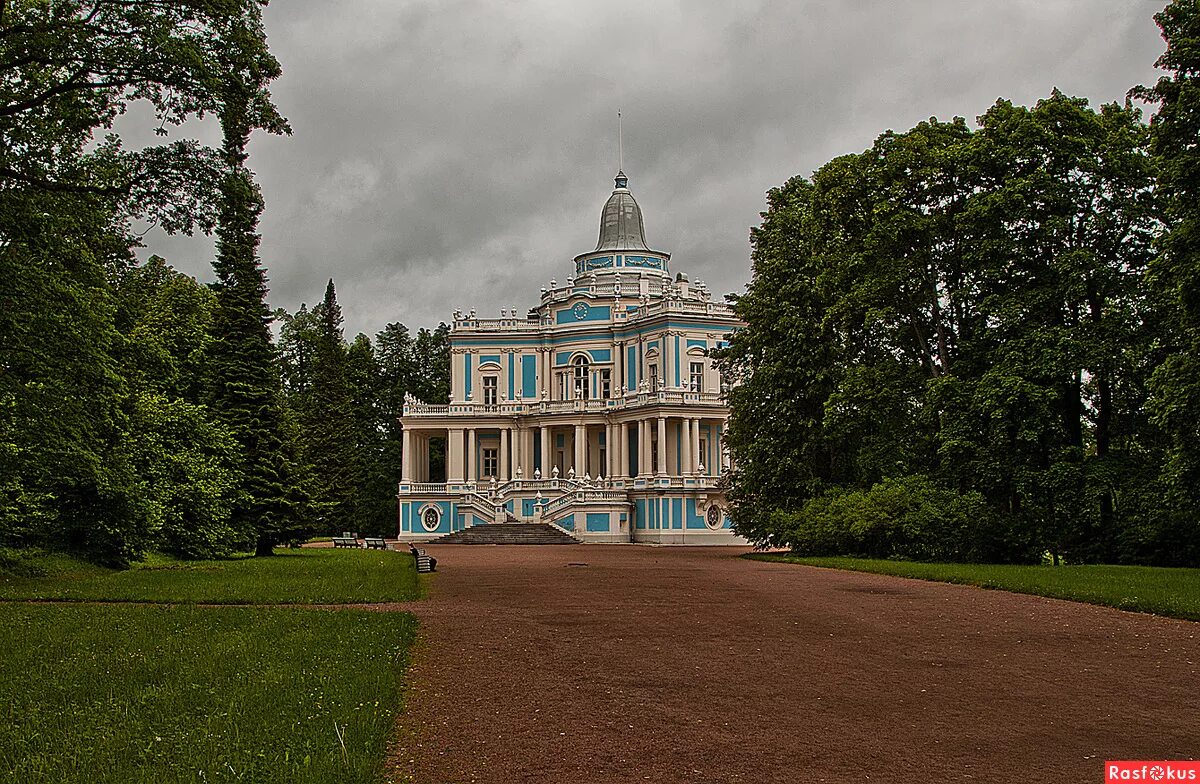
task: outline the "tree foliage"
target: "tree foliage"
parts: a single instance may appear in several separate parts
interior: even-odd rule
[[[1196,148],[1200,131],[1200,6],[1193,0],[1175,0],[1155,17],[1168,47],[1156,64],[1168,72],[1154,87],[1134,90],[1136,94],[1159,105],[1151,124],[1151,148],[1159,167],[1158,189],[1165,201],[1171,229],[1161,238],[1159,255],[1154,261],[1151,278],[1156,293],[1174,306],[1169,355],[1156,369],[1150,383],[1152,393],[1151,408],[1155,422],[1168,434],[1170,445],[1164,474],[1165,485],[1178,512],[1176,527],[1180,547],[1193,551],[1200,528],[1200,427],[1200,149]]]
[[[373,340],[361,333],[347,344],[341,328],[341,317],[331,280],[323,302],[310,310],[303,304],[294,315],[281,310],[276,314],[281,325],[279,348],[287,414],[304,434],[297,443],[304,462],[315,478],[315,494],[326,531],[352,530],[373,535],[391,535],[397,528],[396,490],[402,458],[402,438],[400,422],[405,394],[410,393],[424,399],[446,400],[449,394],[449,328],[443,323],[433,330],[419,329],[415,339],[404,325],[390,322]],[[436,473],[439,456],[434,454],[432,463]]]
[[[259,0],[66,0],[59,2],[0,2],[0,323],[0,538],[9,544],[67,547],[109,564],[125,564],[151,546],[208,555],[239,544],[227,539],[227,506],[240,496],[228,487],[235,453],[226,430],[199,398],[207,384],[207,337],[212,311],[208,294],[155,261],[139,272],[133,269],[131,219],[145,218],[172,232],[213,228],[221,206],[218,186],[227,170],[221,154],[187,138],[136,151],[125,150],[118,135],[102,133],[135,100],[152,105],[165,137],[170,127],[228,106],[228,84],[241,83],[249,127],[286,131],[265,87],[279,68],[266,50]]]
[[[923,122],[906,133],[884,133],[868,151],[833,160],[808,179],[796,178],[769,194],[762,225],[752,232],[754,279],[734,308],[748,327],[735,335],[720,361],[741,384],[730,394],[733,413],[728,438],[736,466],[729,487],[737,529],[755,541],[827,552],[836,540],[852,553],[1029,561],[1047,551],[1076,560],[1168,561],[1182,556],[1151,505],[1163,457],[1163,434],[1150,419],[1145,388],[1151,370],[1161,363],[1171,315],[1148,286],[1148,269],[1163,222],[1147,128],[1131,106],[1107,105],[1097,111],[1056,91],[1031,109],[999,100],[972,131],[963,120]],[[933,506],[945,507],[942,545],[853,535],[846,510],[887,509],[900,491],[921,499],[923,528],[939,529]],[[827,532],[841,524],[845,538],[811,538],[809,525]],[[967,527],[955,510],[972,509]]]

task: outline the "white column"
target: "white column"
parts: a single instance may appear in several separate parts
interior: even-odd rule
[[[550,354],[548,350],[542,349],[539,353],[540,374],[539,387],[542,393],[541,396],[544,399],[551,399],[552,395],[550,363]]]
[[[577,423],[574,428],[574,460],[573,465],[577,479],[582,479],[586,465],[586,449],[587,447],[586,426]]]
[[[666,430],[666,418],[660,415],[657,420],[658,448],[658,467],[657,474],[662,477],[667,475],[667,469]]]
[[[612,422],[606,424],[605,438],[606,440],[606,454],[605,477],[610,479],[614,476],[615,472],[614,468],[617,461],[617,448],[616,427]]]
[[[541,462],[539,466],[544,479],[550,479],[552,461],[551,456],[551,428],[547,425],[543,424],[540,428],[541,450]]]
[[[639,476],[650,476],[652,472],[651,459],[652,455],[650,439],[649,435],[650,431],[649,419],[643,419],[638,421],[639,431],[638,441],[639,453]]]
[[[622,422],[617,427],[617,431],[620,436],[620,451],[619,476],[627,479],[630,477],[629,464],[629,423]]]
[[[448,433],[447,450],[447,482],[462,484],[464,479],[463,429],[450,429]]]
[[[510,477],[509,470],[510,460],[509,462],[510,430],[506,427],[502,427],[500,430],[499,476],[497,481],[502,482],[508,481]]]
[[[696,475],[699,471],[698,467],[702,461],[702,457],[700,451],[700,418],[693,418],[692,423],[691,448],[692,456],[690,472]]]
[[[477,455],[477,432],[475,428],[470,428],[467,432],[467,448],[465,458],[465,470],[464,474],[467,482],[472,482],[477,480],[477,468],[478,464]]]
[[[694,474],[695,472],[691,464],[691,419],[685,418],[679,420],[679,448],[683,450],[683,454],[679,456],[680,473],[687,475]]]
[[[401,483],[411,483],[413,480],[412,475],[413,461],[414,457],[412,431],[405,427],[402,431],[402,450]]]

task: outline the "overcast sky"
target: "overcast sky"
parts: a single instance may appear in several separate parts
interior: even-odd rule
[[[978,117],[999,97],[1029,105],[1056,88],[1098,103],[1121,100],[1131,86],[1157,78],[1153,63],[1164,47],[1152,18],[1166,0],[607,0],[275,0],[265,15],[270,46],[285,70],[272,93],[295,130],[291,137],[255,137],[250,162],[265,193],[261,255],[268,270],[271,306],[292,309],[321,300],[327,278],[335,279],[349,337],[399,320],[414,329],[447,320],[456,306],[496,317],[500,308],[528,309],[551,277],[564,283],[575,255],[595,247],[599,218],[617,167],[617,108],[624,114],[624,168],[643,211],[650,246],[673,253],[671,268],[706,281],[716,294],[742,290],[749,278],[748,229],[758,222],[766,190],[844,153],[861,151],[886,129],[906,130],[925,118]],[[166,237],[152,231],[147,248],[203,281],[211,280],[211,239]],[[123,123],[151,124],[133,112]]]

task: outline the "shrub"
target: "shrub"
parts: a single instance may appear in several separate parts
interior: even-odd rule
[[[855,555],[879,558],[900,558],[916,560],[959,561],[982,560],[990,555],[982,545],[997,538],[998,523],[981,495],[973,492],[962,494],[942,488],[925,476],[908,476],[898,479],[886,479],[867,489],[831,491],[810,501],[797,513],[777,513],[771,522],[785,531],[784,544],[798,553],[808,555]]]

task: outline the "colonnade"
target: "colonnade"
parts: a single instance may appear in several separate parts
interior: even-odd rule
[[[720,475],[722,461],[717,435],[724,420],[693,416],[661,415],[616,422],[594,423],[570,423],[489,427],[441,428],[437,430],[404,429],[402,483],[429,482],[429,447],[432,437],[446,437],[447,482],[454,484],[477,482],[494,475],[499,483],[515,478],[519,469],[523,479],[532,479],[539,469],[543,478],[550,478],[555,465],[565,477],[573,467],[576,476],[618,478]],[[483,465],[483,449],[496,450],[494,465]],[[558,447],[558,436],[562,436],[563,446]],[[707,443],[703,425],[708,424]],[[603,447],[598,437],[604,432]]]

